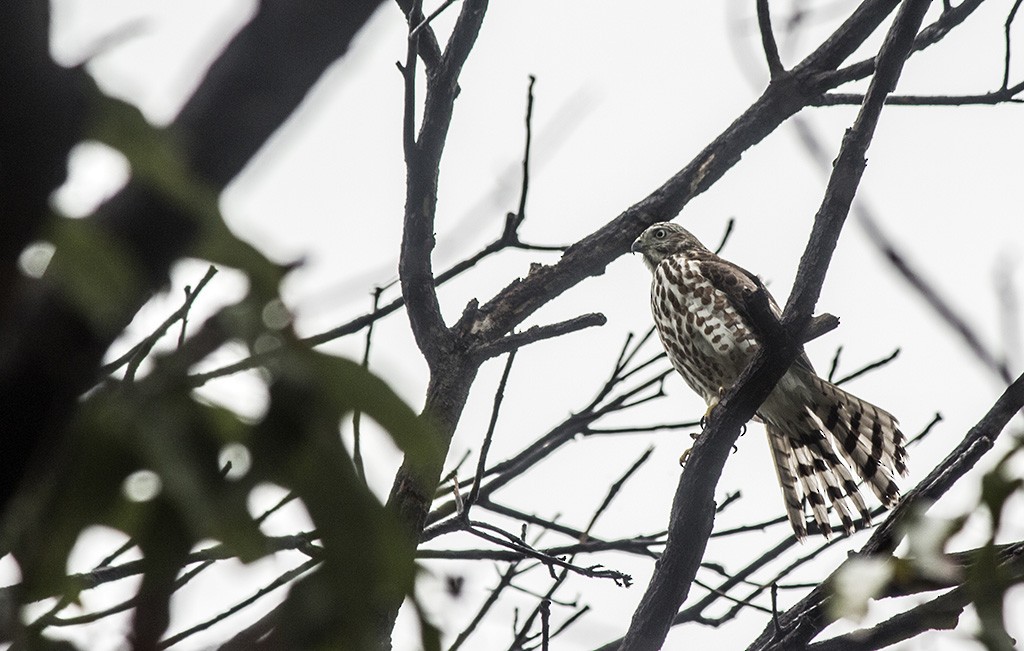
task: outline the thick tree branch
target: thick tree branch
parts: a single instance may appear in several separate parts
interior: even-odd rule
[[[99,362],[100,352],[86,326],[64,307],[40,300],[42,282],[25,280],[18,268],[18,259],[25,246],[40,236],[51,220],[50,195],[66,178],[68,152],[82,135],[87,84],[83,70],[64,70],[51,59],[49,51],[50,3],[15,1],[0,4],[0,79],[4,79],[4,101],[0,102],[0,392],[4,402],[0,417],[0,512],[6,507],[36,449],[56,437],[55,431],[69,414],[83,381]],[[78,346],[83,343],[90,347],[83,351]]]
[[[864,103],[851,129],[847,131],[827,186],[824,200],[815,217],[815,226],[797,271],[797,278],[783,314],[783,323],[797,326],[795,330],[800,331],[812,313],[822,288],[827,265],[815,261],[830,260],[866,165],[866,154],[886,98],[894,90],[930,1],[912,0],[903,4],[881,47],[878,57],[878,66],[869,86]]]
[[[903,641],[911,639],[930,630],[951,630],[955,628],[964,609],[971,600],[970,592],[962,586],[953,589],[929,601],[897,615],[868,629],[860,630],[806,646],[807,651],[872,651],[885,648]]]
[[[39,236],[50,219],[49,196],[66,177],[68,153],[80,136],[84,119],[85,88],[84,71],[63,69],[51,59],[49,51],[50,8],[48,3],[13,1],[0,5],[0,79],[4,80],[5,101],[0,104],[0,247],[0,320],[17,316],[8,310],[19,274],[17,263],[23,248]]]
[[[712,414],[708,427],[695,446],[681,477],[674,500],[665,552],[634,615],[621,647],[623,651],[660,649],[676,612],[688,594],[711,533],[715,509],[714,491],[730,450],[740,431],[799,353],[800,345],[792,333],[801,333],[809,321],[822,286],[827,268],[865,165],[865,155],[886,96],[894,88],[929,3],[928,0],[907,0],[902,6],[882,46],[877,71],[855,123],[847,133],[801,262],[783,319],[784,326],[774,320],[764,291],[759,290],[751,297],[749,317],[755,322],[761,346],[756,356]]]
[[[954,28],[959,25],[979,7],[984,0],[965,0],[954,7],[947,7],[935,22],[922,29],[915,39],[913,52],[920,51],[940,41]],[[849,82],[866,78],[874,72],[877,58],[870,58],[853,64],[829,74],[831,87],[836,87]]]
[[[459,74],[477,38],[487,6],[487,0],[466,0],[438,66],[427,78],[427,89],[418,137],[413,138],[415,66],[420,34],[412,35],[409,41],[409,52],[404,69],[406,93],[405,116],[405,142],[407,173],[407,194],[399,270],[403,295],[415,339],[431,370],[435,372],[452,347],[452,336],[445,326],[437,299],[430,255],[435,245],[434,228],[440,161],[453,113]],[[409,19],[410,32],[422,21],[414,19],[420,8],[418,1],[414,4]]]

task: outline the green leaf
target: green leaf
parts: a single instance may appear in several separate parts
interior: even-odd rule
[[[431,622],[421,601],[413,593],[410,598],[415,608],[421,632],[420,638],[422,651],[440,651],[440,630]]]
[[[56,253],[48,269],[48,278],[60,286],[71,303],[86,317],[98,332],[115,333],[123,327],[128,307],[145,289],[140,279],[142,274],[136,261],[91,220],[61,218],[52,222],[48,238],[55,247]]]
[[[269,261],[259,250],[235,236],[227,226],[220,212],[219,199],[222,188],[205,180],[193,171],[181,145],[177,141],[171,131],[151,125],[135,106],[104,94],[94,87],[91,96],[91,121],[86,135],[123,153],[130,163],[133,181],[152,190],[191,217],[199,228],[199,238],[190,253],[194,256],[245,271],[249,277],[253,294],[268,300],[277,295],[277,287],[285,272],[282,267]]]
[[[394,513],[379,503],[357,476],[339,435],[339,424],[342,417],[356,407],[379,422],[412,460],[436,453],[431,432],[384,382],[354,362],[315,353],[296,344],[288,346],[274,365],[268,413],[253,433],[254,471],[297,493],[310,513],[323,546],[322,563],[316,573],[296,583],[283,606],[278,643],[285,648],[323,648],[364,649],[376,645],[381,632],[377,627],[380,612],[412,592],[415,545],[400,527]]]
[[[999,464],[996,468],[985,474],[982,480],[982,501],[988,509],[991,515],[993,526],[993,535],[997,534],[1000,529],[1003,509],[1007,499],[1024,485],[1024,481],[1020,478],[1011,478],[1006,475],[1003,464]]]
[[[83,528],[95,523],[117,528],[137,541],[155,526],[163,527],[165,538],[181,536],[187,548],[203,539],[218,539],[242,560],[253,560],[267,553],[264,538],[247,509],[247,497],[255,480],[229,481],[222,476],[217,460],[223,441],[243,439],[251,428],[222,409],[202,404],[193,399],[183,381],[176,385],[156,374],[132,386],[100,389],[82,403],[68,430],[69,447],[58,465],[62,470],[33,502],[27,523],[16,538],[15,553],[22,565],[26,592],[30,599],[65,593],[72,594],[81,586],[68,582],[64,574],[66,559]],[[162,484],[160,498],[140,503],[128,500],[121,490],[125,480],[131,473],[144,469],[155,472]],[[46,527],[33,527],[30,522],[47,522]]]

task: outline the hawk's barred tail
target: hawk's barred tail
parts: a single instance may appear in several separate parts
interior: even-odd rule
[[[801,492],[797,484],[797,469],[795,463],[795,457],[788,437],[772,425],[766,422],[766,431],[774,461],[778,480],[782,491],[787,516],[798,540],[803,541],[807,536],[807,532],[802,503]]]
[[[823,535],[830,537],[833,531],[826,508],[829,504],[838,516],[844,531],[849,534],[856,530],[854,510],[866,524],[870,524],[870,513],[849,470],[837,454],[810,410],[806,410],[800,421],[765,422],[786,507],[787,516],[799,540],[806,538],[806,527],[803,517],[803,499],[809,504],[813,518]]]
[[[907,472],[905,440],[896,420],[891,414],[844,391],[831,383],[812,374],[807,374],[818,394],[809,410],[833,439],[835,446],[856,470],[858,474],[870,487],[884,505],[891,507],[899,500],[899,490],[895,481],[895,476],[905,476]]]

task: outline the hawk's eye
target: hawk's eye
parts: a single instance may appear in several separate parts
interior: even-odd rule
[[[653,236],[657,239],[664,239],[666,235],[666,233],[665,229],[661,228],[654,230],[653,232]]]

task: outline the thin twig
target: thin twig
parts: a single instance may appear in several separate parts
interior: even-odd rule
[[[561,246],[546,246],[527,244],[520,241],[517,231],[510,228],[510,223],[514,226],[514,215],[510,215],[506,220],[502,233],[497,239],[483,247],[480,251],[457,263],[435,277],[435,286],[440,286],[472,268],[483,260],[508,248],[548,251],[562,251],[567,247]],[[301,342],[311,347],[315,347],[345,336],[353,334],[404,307],[405,303],[404,297],[400,296],[384,306],[320,333],[303,338]],[[201,386],[210,380],[231,375],[257,367],[275,358],[280,352],[273,351],[254,355],[239,361],[208,372],[195,374],[189,377],[189,385],[194,388]]]
[[[128,382],[132,381],[140,364],[156,344],[177,321],[185,318],[199,294],[217,272],[217,268],[211,265],[193,291],[186,291],[186,298],[182,305],[151,333],[119,358],[101,367],[100,374],[106,376],[112,373],[125,364],[129,364],[125,377]]]
[[[534,326],[523,332],[508,335],[492,343],[476,348],[475,353],[484,358],[490,358],[522,347],[540,341],[572,333],[587,328],[597,326],[602,326],[608,321],[602,313],[590,313],[564,321],[544,326]]]
[[[419,36],[419,33],[425,28],[429,26],[431,22],[456,1],[457,0],[445,0],[445,2],[414,28],[411,31],[409,35],[409,40]]]
[[[478,459],[477,467],[471,492],[464,504],[462,515],[468,519],[471,507],[477,502],[484,473],[487,455],[490,448],[500,409],[504,396],[509,376],[517,352],[514,348],[509,354],[494,397],[490,421],[482,445]]]
[[[768,0],[757,0],[756,5],[758,25],[771,80],[775,80],[786,71],[781,62],[779,51],[772,29]]]
[[[733,232],[735,225],[735,217],[729,217],[726,224],[726,227],[719,244],[714,251],[716,255],[720,254],[726,245]]]
[[[874,362],[870,363],[859,369],[835,381],[834,384],[841,385],[857,378],[869,372],[885,366],[897,358],[901,351],[901,349],[897,347],[891,354]]]
[[[589,535],[598,519],[610,505],[626,482],[631,478],[650,457],[654,450],[654,446],[650,446],[645,451],[609,489],[603,501],[593,515],[585,530],[585,534]]]
[[[310,559],[295,568],[284,573],[265,586],[254,593],[249,597],[239,602],[222,612],[188,629],[161,641],[158,648],[167,648],[198,632],[205,630],[244,609],[261,598],[296,579],[312,569],[321,561],[317,559]]]
[[[534,98],[533,90],[536,79],[535,75],[530,75],[528,88],[527,105],[525,120],[525,141],[522,165],[522,182],[519,203],[516,215],[517,227],[525,218],[525,208],[529,185],[530,159],[532,136],[532,121]]]
[[[501,593],[510,585],[512,580],[517,574],[518,563],[510,563],[505,571],[501,576],[498,585],[488,593],[488,596],[466,628],[461,631],[447,651],[457,651],[465,642],[468,637],[474,632],[476,628],[497,601]]]
[[[549,651],[550,621],[550,609],[551,601],[548,599],[543,599],[540,603],[541,622],[542,648],[543,651]]]
[[[843,347],[842,345],[838,345],[836,349],[835,353],[832,359],[829,372],[827,378],[829,382],[834,382],[834,377],[838,367]]]
[[[365,472],[361,446],[361,410],[355,409],[352,417],[353,429],[353,462],[357,475],[364,485],[366,484]],[[362,365],[364,369],[368,369],[374,322],[370,321],[367,327]],[[378,286],[374,288],[371,313],[375,313],[379,306],[379,301],[383,288]]]
[[[639,537],[607,541],[592,539],[576,543],[544,548],[535,548],[536,552],[552,557],[613,551],[631,554],[648,558],[657,558],[656,548],[664,545],[664,541],[637,536]],[[426,549],[417,551],[417,558],[424,559],[451,560],[486,560],[508,562],[532,559],[539,560],[530,553],[513,549],[495,549],[469,548],[467,549]],[[457,531],[466,531],[465,523],[459,523]],[[505,537],[511,536],[510,532],[502,532]]]
[[[471,521],[466,529],[469,533],[499,545],[521,553],[525,556],[537,560],[550,567],[556,566],[589,578],[605,578],[613,580],[616,584],[628,587],[633,582],[630,575],[614,570],[606,569],[599,565],[585,567],[572,564],[554,556],[546,554],[518,541],[516,537],[493,526],[483,522]],[[496,532],[508,539],[489,534],[483,529],[488,529]]]
[[[895,106],[940,106],[993,105],[1005,103],[1023,103],[1024,99],[1016,97],[1024,90],[1024,81],[1011,87],[1006,87],[987,93],[968,95],[893,95],[886,98],[885,104]],[[859,105],[863,102],[864,96],[860,94],[850,93],[826,93],[813,100],[812,105],[821,107],[828,106]]]
[[[1011,27],[1017,13],[1023,0],[1016,0],[1013,5],[1004,24],[1005,51],[1004,56],[1004,71],[1001,89],[1007,89],[1009,82],[1011,58]]]

